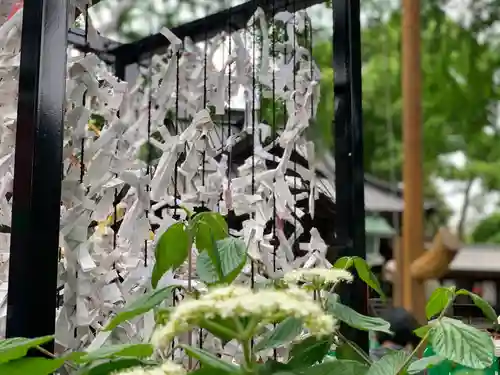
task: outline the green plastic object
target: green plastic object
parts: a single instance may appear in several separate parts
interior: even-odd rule
[[[490,368],[479,371],[477,370],[472,370],[468,368],[450,361],[444,361],[434,366],[427,371],[427,375],[453,375],[455,374],[460,375],[465,374],[469,371],[475,375],[498,375],[498,360],[496,357],[493,364]],[[433,347],[428,346],[424,352],[424,357],[429,357],[435,355],[435,353],[432,348]]]

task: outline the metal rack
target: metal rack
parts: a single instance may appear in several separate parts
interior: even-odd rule
[[[68,0],[40,0],[24,2],[24,19],[22,37],[14,188],[7,331],[8,336],[34,337],[53,334],[55,329],[56,301],[55,297],[59,232],[63,122],[65,94],[66,50],[68,43],[80,51],[94,53],[105,62],[114,66],[116,74],[124,80],[128,65],[142,63],[143,56],[164,52],[169,43],[162,35],[156,34],[129,44],[122,44],[102,38],[100,45],[104,48],[87,44],[84,31],[79,29],[67,29]],[[332,124],[335,136],[336,188],[336,213],[340,218],[332,229],[341,245],[338,256],[350,255],[365,258],[364,193],[361,93],[360,0],[332,0],[334,26],[332,56],[334,72],[335,115]],[[190,37],[194,42],[209,38],[227,27],[229,16],[233,30],[242,29],[258,5],[266,11],[300,10],[320,2],[317,0],[259,0],[253,0],[171,29],[180,38]],[[340,294],[344,302],[363,314],[367,313],[367,289],[363,283],[357,281]],[[363,348],[368,348],[368,334],[346,328],[346,335]]]

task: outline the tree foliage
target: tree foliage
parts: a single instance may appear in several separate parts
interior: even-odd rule
[[[500,14],[500,1],[480,1],[469,4],[468,22],[459,19],[451,19],[442,7],[450,2],[433,0],[422,5],[422,59],[423,159],[425,188],[432,198],[441,199],[433,185],[436,177],[446,181],[460,182],[465,196],[462,214],[464,221],[470,199],[472,183],[478,181],[486,191],[500,191],[500,176],[498,172],[500,164],[499,129],[497,125],[497,102],[499,94],[496,79],[497,71],[500,66],[500,56],[496,49],[498,42],[491,29],[496,19],[489,14]],[[366,171],[382,179],[401,182],[403,155],[402,132],[401,51],[401,9],[395,8],[377,13],[376,1],[371,1],[372,8],[362,33],[364,145],[364,162]],[[323,139],[331,139],[331,120],[333,116],[331,53],[331,41],[326,40],[316,43],[314,51],[315,58],[322,70],[322,97],[319,108],[316,134],[321,134]],[[458,164],[456,155],[460,155],[464,162]]]
[[[471,241],[478,243],[500,243],[500,212],[496,212],[487,217],[483,219],[478,223],[474,229],[471,234]]]

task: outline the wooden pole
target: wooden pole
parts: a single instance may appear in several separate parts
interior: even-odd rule
[[[403,241],[401,257],[401,263],[398,267],[402,281],[402,300],[403,306],[414,314],[422,323],[425,319],[425,294],[424,283],[413,280],[410,273],[411,263],[423,253],[423,213],[422,170],[421,83],[420,48],[420,0],[402,0],[403,11],[402,20],[402,85],[403,107],[403,133],[404,165],[403,169],[404,189]]]

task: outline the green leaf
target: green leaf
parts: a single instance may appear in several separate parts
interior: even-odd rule
[[[120,344],[114,345],[106,346],[94,351],[90,352],[85,355],[80,357],[76,362],[82,363],[105,359],[110,359],[118,357],[131,357],[140,358],[149,357],[153,352],[153,348],[151,344]]]
[[[422,358],[411,363],[408,368],[407,370],[408,374],[416,374],[424,371],[425,370],[433,367],[445,360],[445,359],[439,356],[434,355],[428,357]]]
[[[202,367],[195,370],[189,372],[189,375],[219,375],[230,374],[230,373],[222,371],[219,369],[214,368],[207,366],[202,366]]]
[[[11,375],[48,375],[53,373],[63,365],[65,361],[64,359],[50,359],[38,357],[29,357],[16,359],[5,363],[0,364],[0,374]]]
[[[418,328],[413,331],[417,337],[424,338],[427,334],[431,328],[433,326],[431,325],[425,325],[423,326]]]
[[[194,216],[191,224],[196,242],[196,247],[200,252],[211,248],[214,241],[222,240],[228,236],[228,228],[227,223],[223,216],[218,213],[212,212],[203,212]]]
[[[461,368],[454,371],[453,371],[452,375],[483,375],[487,374],[487,372],[483,370],[473,369]]]
[[[332,344],[332,338],[328,337],[321,338],[317,338],[313,336],[309,336],[303,340],[293,345],[290,351],[290,359],[287,363],[296,368],[304,367],[313,365],[323,360],[323,359],[330,349]]]
[[[172,296],[173,291],[179,286],[171,286],[152,291],[146,294],[142,295],[121,311],[108,323],[104,330],[109,332],[120,324],[143,314],[149,311],[160,304],[166,299]]]
[[[447,359],[473,369],[483,369],[492,365],[494,353],[494,346],[489,334],[474,328],[458,320],[445,317],[434,323],[429,331],[430,341],[433,349],[436,354]]]
[[[367,316],[360,314],[351,308],[338,302],[335,295],[330,295],[328,298],[328,303],[327,308],[328,312],[338,319],[350,326],[357,329],[367,331],[372,331],[385,332],[391,334],[390,323],[380,318]]]
[[[121,370],[150,364],[135,358],[121,358],[119,359],[111,360],[106,362],[92,363],[82,368],[78,374],[79,375],[109,375]]]
[[[364,357],[359,354],[363,352],[363,350],[357,346],[357,344],[353,342],[343,343],[335,348],[335,357],[340,360],[351,360],[359,362],[365,364],[369,364]],[[356,347],[357,350],[354,349],[353,346]]]
[[[188,256],[190,245],[190,241],[189,236],[184,227],[184,223],[178,222],[169,227],[167,231],[163,233],[158,242],[155,249],[155,263],[152,274],[152,278],[151,282],[154,289],[157,285],[162,276],[170,269],[174,270],[184,263]]]
[[[265,334],[262,338],[253,348],[255,353],[263,350],[274,349],[289,343],[302,332],[302,320],[293,317],[289,317],[280,323],[271,331]]]
[[[247,257],[246,247],[240,239],[230,237],[216,242],[218,255],[218,259],[220,259],[220,263],[222,278],[219,277],[219,274],[213,261],[208,253],[204,251],[198,255],[196,265],[197,274],[202,281],[208,284],[220,283],[231,283],[238,275],[246,263]]]
[[[378,280],[371,270],[367,262],[363,259],[359,257],[354,257],[354,266],[357,272],[359,278],[367,285],[381,296],[381,297],[386,298],[384,293]]]
[[[393,352],[384,356],[379,360],[372,364],[368,371],[365,375],[397,375],[401,368],[404,364],[406,360],[408,355],[404,350]]]
[[[454,288],[438,287],[440,288],[435,289],[431,295],[426,305],[426,314],[428,320],[438,315],[451,303],[455,296]]]
[[[0,363],[8,362],[9,361],[26,356],[28,350],[52,341],[54,337],[52,336],[46,336],[38,338],[31,339],[23,338],[13,338],[4,340],[0,340]]]
[[[220,213],[214,212],[203,212],[195,216],[194,221],[198,220],[199,221],[203,221],[209,225],[213,234],[214,238],[217,240],[222,239],[227,237],[229,233],[227,223],[224,217]]]
[[[247,251],[245,243],[240,239],[232,237],[229,237],[216,242],[217,248],[220,258],[222,274],[223,274],[223,282],[230,283],[237,277],[246,263],[247,257]]]
[[[273,375],[278,373],[282,373],[293,372],[294,368],[288,364],[277,361],[272,359],[269,359],[263,363],[257,364],[257,375]]]
[[[346,270],[350,268],[354,263],[354,261],[352,257],[349,257],[345,256],[347,257],[342,257],[337,260],[333,266],[333,268],[344,269]]]
[[[196,260],[196,272],[200,280],[208,285],[217,283],[220,279],[216,267],[207,251],[202,251],[204,252],[199,253]]]
[[[179,347],[185,350],[185,351],[189,356],[198,360],[203,365],[226,372],[232,373],[236,373],[240,372],[239,367],[233,364],[223,360],[208,352],[202,349],[197,348],[184,344],[179,345]]]
[[[309,367],[301,370],[297,372],[301,375],[331,375],[335,374],[350,375],[363,375],[368,371],[368,366],[362,364],[356,361],[348,360],[337,360],[329,361]]]
[[[223,272],[222,274],[220,255],[217,250],[216,241],[212,233],[209,225],[203,221],[199,221],[196,227],[196,234],[195,238],[196,242],[196,246],[200,253],[205,252],[208,254],[214,269],[217,275],[217,279],[219,280],[223,278]]]
[[[464,294],[470,296],[474,304],[480,309],[481,309],[485,317],[492,322],[496,324],[498,318],[495,310],[488,302],[478,295],[472,292],[462,289],[457,292],[457,296],[459,294],[463,295]]]

